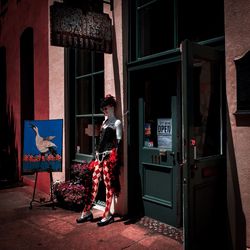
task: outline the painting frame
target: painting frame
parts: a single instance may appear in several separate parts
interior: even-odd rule
[[[30,174],[36,172],[62,172],[62,168],[63,136],[63,119],[50,119],[48,120],[25,120],[24,123],[23,151],[22,164],[22,174]]]

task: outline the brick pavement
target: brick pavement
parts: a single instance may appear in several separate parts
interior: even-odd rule
[[[33,188],[29,186],[18,187],[0,190],[0,250],[13,250],[18,249],[22,250],[51,249],[59,250],[64,249],[76,250],[87,249],[103,250],[107,249],[112,250],[124,249],[135,250],[153,249],[158,250],[179,250],[183,249],[183,245],[177,241],[158,233],[152,232],[146,227],[141,226],[137,223],[126,224],[120,217],[115,217],[115,222],[104,227],[98,227],[96,223],[103,212],[95,209],[93,210],[95,221],[82,224],[76,224],[75,220],[79,215],[79,213],[57,207],[53,209],[49,206],[41,206],[33,203],[33,208],[29,210],[29,204],[31,200]]]

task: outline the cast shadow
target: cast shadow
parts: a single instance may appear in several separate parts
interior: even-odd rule
[[[229,114],[228,107],[227,108],[227,147],[228,153],[227,151],[228,156],[227,163],[228,161],[227,178],[227,194],[228,206],[227,211],[228,245],[228,250],[246,250],[246,221],[242,206],[241,194],[240,192],[238,171],[237,170],[237,166],[233,141],[232,130],[231,130]]]
[[[6,51],[6,47],[0,47],[0,188],[8,187],[10,185],[16,184],[18,181],[18,170],[17,166],[18,152],[16,147],[16,143],[15,138],[16,134],[15,125],[14,121],[13,108],[7,105],[7,82]]]
[[[15,136],[16,134],[13,111],[13,108],[7,107],[6,102],[4,106],[5,108],[5,112],[1,112],[0,135],[0,188],[5,188],[17,185],[18,183],[18,156],[18,152],[16,147]]]
[[[144,215],[144,210],[142,198],[142,190],[141,179],[139,171],[138,156],[138,148],[135,144],[128,147],[127,157],[131,157],[128,160],[129,165],[128,168],[128,206],[128,214],[122,217],[121,220],[124,221],[124,224],[133,224],[139,221]],[[117,110],[118,117],[127,116],[124,119],[124,128],[127,128],[128,119],[130,119],[130,113],[128,113],[126,105],[127,105],[127,92],[124,86],[123,90],[122,88],[127,80],[126,70],[120,69],[119,64],[117,42],[116,27],[116,18],[113,10],[112,14],[113,24],[113,33],[112,54],[113,66],[115,91],[115,95],[118,103]],[[122,56],[122,65],[125,65],[127,56],[126,52],[127,50],[126,43],[124,43],[121,50]],[[122,37],[125,42],[127,39],[127,27],[122,27],[123,32]],[[121,107],[122,99],[123,96],[124,110],[125,114],[122,114],[122,105]],[[129,17],[125,11],[123,13],[123,20]],[[120,75],[122,71],[123,83],[122,85]],[[137,132],[136,127],[133,127],[133,130]],[[125,152],[122,148],[122,156]],[[126,22],[124,20],[123,24],[124,26]],[[138,133],[134,132],[135,136]],[[130,137],[133,138],[133,136]]]

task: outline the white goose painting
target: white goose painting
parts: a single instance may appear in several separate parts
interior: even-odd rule
[[[43,171],[62,172],[62,120],[60,119],[55,120],[28,120],[24,121],[24,132],[23,155],[23,172],[28,173],[38,171]]]

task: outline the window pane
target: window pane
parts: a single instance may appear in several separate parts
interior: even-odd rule
[[[94,63],[95,61],[94,65],[95,63],[94,67],[94,71],[96,72],[100,71],[104,69],[104,54],[102,53],[95,53],[94,56]]]
[[[102,53],[93,52],[85,50],[79,50],[81,49],[77,50],[76,60],[76,76],[81,76],[95,72],[96,72],[100,71],[104,69],[104,54]]]
[[[197,156],[202,157],[220,154],[220,143],[221,139],[220,134],[220,92],[220,87],[219,80],[220,82],[219,68],[215,65],[209,62],[203,61],[197,61],[194,66],[193,77],[194,75],[193,82],[194,83],[193,90],[193,94],[194,98],[193,103],[193,111],[194,115],[193,124],[193,133],[195,138],[197,149]]]
[[[77,115],[86,114],[91,114],[92,112],[92,90],[91,77],[87,77],[89,78],[83,78],[76,80],[76,113]]]
[[[76,149],[77,153],[88,154],[92,154],[92,137],[87,135],[86,132],[87,127],[88,129],[88,125],[92,123],[91,118],[78,118],[77,120],[77,124],[76,145]]]
[[[173,5],[172,0],[160,0],[145,7],[138,10],[138,31],[139,53],[139,57],[145,56],[163,51],[174,47],[174,26],[173,9]]]
[[[94,113],[99,114],[97,113],[101,113],[100,106],[100,102],[103,97],[104,99],[104,74],[102,73],[103,74],[95,75],[94,79],[95,83],[95,96],[94,101],[95,109]]]
[[[77,124],[76,145],[76,152],[79,154],[85,154],[89,155],[94,154],[96,147],[99,141],[99,137],[100,127],[103,120],[103,117],[99,117],[91,118],[93,117],[90,117],[86,118],[77,118]]]
[[[176,86],[177,82],[175,65],[165,65],[157,68],[147,69],[141,81],[143,83],[145,107],[144,134],[144,146],[149,147],[163,147],[172,150],[172,138],[171,133],[169,133],[167,139],[170,143],[163,142],[161,137],[157,130],[158,124],[172,123],[172,101],[176,93]]]
[[[76,56],[76,76],[79,76],[91,73],[91,64],[92,62],[91,57],[91,53],[90,51],[78,49],[79,50],[76,50],[77,55]]]
[[[178,21],[179,39],[179,43],[185,39],[189,39],[193,41],[201,41],[224,35],[224,4],[223,0],[212,0],[208,1],[192,0],[188,1],[184,0],[180,0],[178,8]]]

